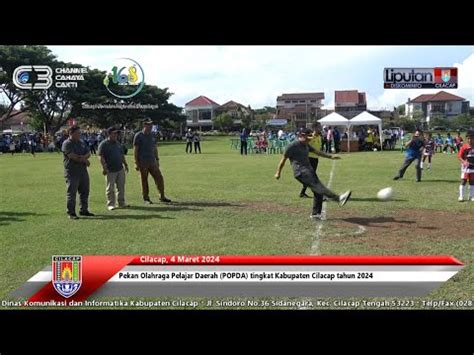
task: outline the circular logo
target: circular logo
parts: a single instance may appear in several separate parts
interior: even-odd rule
[[[115,97],[124,99],[134,97],[143,89],[145,82],[144,72],[139,63],[132,59],[128,58],[118,58],[112,65],[110,70],[106,75],[103,81],[103,83],[107,90]]]
[[[29,79],[29,75],[28,72],[20,72],[20,74],[18,76],[18,81],[23,84],[28,83]]]

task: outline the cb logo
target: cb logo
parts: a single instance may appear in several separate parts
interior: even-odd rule
[[[27,65],[23,66],[20,66],[16,68],[13,74],[13,82],[15,86],[21,89],[37,89],[44,90],[50,88],[53,82],[52,78],[53,74],[52,70],[49,66],[41,65]]]

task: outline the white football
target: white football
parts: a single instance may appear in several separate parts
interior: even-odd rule
[[[392,198],[393,196],[393,188],[391,187],[386,187],[388,188],[381,189],[377,194],[377,198],[381,200],[388,200]]]

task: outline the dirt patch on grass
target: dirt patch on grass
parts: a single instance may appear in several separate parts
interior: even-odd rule
[[[409,243],[425,241],[430,242],[443,242],[451,240],[474,240],[474,231],[468,227],[472,224],[473,214],[469,212],[453,212],[422,209],[399,210],[391,212],[380,211],[380,215],[373,212],[368,216],[366,212],[343,208],[330,211],[327,219],[323,223],[323,237],[326,242],[339,242],[351,237],[350,241],[357,244],[368,244],[385,249],[392,249],[396,253],[398,248],[404,248]],[[280,204],[272,202],[243,201],[238,208],[254,210],[260,212],[267,212],[298,215],[306,219],[310,211],[311,202],[305,208]]]
[[[472,224],[473,214],[468,212],[464,213],[419,209],[401,210],[381,216],[362,216],[355,211],[341,209],[333,211],[328,221],[325,236],[325,241],[337,241],[344,237],[351,237],[361,243],[369,243],[380,247],[392,249],[405,246],[407,242],[421,241],[423,240],[435,242],[454,240],[474,240],[474,232],[468,226]]]

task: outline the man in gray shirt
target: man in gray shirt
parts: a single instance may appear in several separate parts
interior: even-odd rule
[[[83,216],[93,216],[95,215],[88,211],[88,205],[89,187],[90,183],[87,168],[90,164],[89,160],[90,156],[90,152],[87,143],[86,143],[80,139],[81,135],[80,128],[77,126],[73,126],[68,129],[69,138],[64,141],[62,145],[62,151],[64,155],[64,165],[67,190],[67,213],[70,219],[79,219],[75,212],[76,198],[76,194],[79,193],[80,199],[80,210],[79,214]]]
[[[128,174],[128,166],[123,153],[123,147],[117,139],[118,134],[118,130],[111,126],[107,131],[108,136],[107,139],[101,142],[98,148],[98,153],[103,170],[103,174],[106,180],[106,185],[107,207],[110,211],[116,209],[116,204],[115,185],[117,185],[118,197],[118,208],[124,208],[129,207],[125,201],[125,189],[126,171]]]
[[[156,139],[151,132],[153,122],[147,118],[144,122],[144,126],[143,130],[137,133],[134,137],[133,143],[134,147],[135,169],[140,172],[143,198],[145,203],[150,204],[154,203],[150,199],[149,195],[148,174],[150,174],[153,178],[160,194],[160,202],[172,202],[165,196],[164,179],[159,168],[159,162]]]
[[[294,174],[295,179],[299,181],[303,186],[307,186],[312,190],[314,195],[313,202],[313,211],[309,218],[316,219],[322,219],[321,212],[321,208],[319,194],[338,202],[342,207],[352,195],[350,189],[341,195],[337,195],[322,184],[311,165],[309,159],[309,152],[311,151],[320,156],[331,159],[341,159],[338,157],[316,150],[308,144],[309,140],[308,136],[312,133],[310,129],[304,129],[299,132],[297,140],[288,145],[280,162],[275,176],[276,180],[280,178],[281,171],[283,168],[287,159],[290,159]]]

